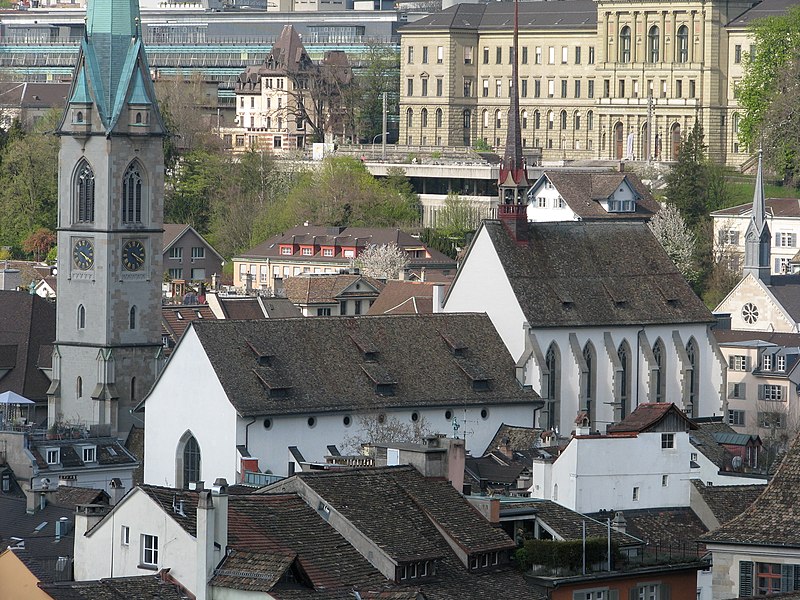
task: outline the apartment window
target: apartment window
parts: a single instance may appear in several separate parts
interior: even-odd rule
[[[146,534],[142,534],[141,539],[141,566],[157,567],[158,563],[158,537],[153,535]]]
[[[563,64],[567,64],[568,60],[568,47],[564,46],[562,48],[561,63]]]
[[[603,84],[603,97],[606,98],[610,97],[610,80],[608,79],[604,79]]]
[[[46,458],[47,464],[52,465],[59,464],[60,460],[60,451],[57,447],[56,449],[48,449],[46,452]]]
[[[746,384],[741,382],[737,383],[729,383],[729,390],[728,397],[736,399],[744,399],[746,396]]]
[[[639,94],[639,81],[635,79],[632,83],[633,84],[632,95],[633,98],[638,98]]]
[[[407,96],[413,96],[414,90],[414,81],[412,78],[408,78],[407,81]]]
[[[696,81],[692,79],[693,80],[689,80],[689,84],[688,95],[689,98],[695,98],[696,96]],[[724,119],[724,114],[722,118]],[[723,125],[724,127],[724,123],[723,121]]]
[[[784,386],[771,384],[763,384],[759,386],[759,400],[772,401],[782,401],[785,399]]]
[[[772,428],[779,429],[785,428],[786,424],[786,415],[782,412],[760,412],[758,415],[758,423],[760,427],[772,429]]]
[[[542,64],[542,48],[537,46],[536,48],[535,46],[535,64],[539,65]]]
[[[534,97],[538,99],[541,95],[541,80],[535,78],[534,83]]]
[[[741,63],[742,51],[742,47],[740,44],[736,44],[734,48],[734,62],[735,64],[739,64]]]
[[[735,371],[747,371],[748,362],[746,355],[731,355],[729,358],[729,369]]]
[[[489,95],[489,80],[484,78],[483,83],[483,97],[488,97]]]
[[[465,46],[464,49],[464,64],[472,64],[473,56],[473,47],[471,46]]]
[[[772,355],[770,354],[764,354],[762,357],[762,370],[771,371],[772,369]]]
[[[588,64],[595,64],[595,48],[591,45],[588,49]]]
[[[547,116],[548,118],[548,129],[552,130],[553,128],[554,130],[554,113],[551,111],[549,111]]]
[[[662,98],[666,98],[667,94],[667,81],[665,80],[661,80],[661,96]]]
[[[322,252],[323,257],[333,257],[334,255],[334,249],[330,248],[324,248]]]
[[[677,33],[676,58],[678,63],[684,63],[688,62],[689,36],[688,27],[685,25],[681,25],[678,29]]]
[[[551,79],[549,80],[548,81],[548,97],[553,99],[554,95],[555,85],[555,81]]]
[[[502,97],[502,80],[498,79],[497,78],[496,83],[495,97]]]
[[[548,64],[555,64],[555,48],[553,47],[549,47],[548,50]]]
[[[502,64],[502,48],[497,46],[496,51],[496,61],[495,59],[496,64]]]
[[[528,47],[522,47],[521,60],[521,64],[528,64]]]
[[[563,131],[567,128],[567,112],[563,109],[560,113],[560,127]]]
[[[483,58],[482,63],[486,65],[487,64],[489,64],[489,60],[490,52],[488,47],[484,47],[483,50]]]
[[[513,64],[514,60],[514,49],[512,45],[510,48],[509,46],[509,52],[508,56],[509,56],[508,64]]]
[[[566,79],[562,79],[561,82],[561,98],[566,98],[567,96],[567,91],[568,83]]]
[[[82,459],[84,463],[91,463],[96,462],[96,446],[92,446],[88,447],[82,447]]]
[[[786,356],[784,355],[780,355],[780,353],[777,357],[777,370],[780,372],[784,372],[786,369]]]
[[[667,587],[660,584],[644,584],[638,586],[632,590],[631,598],[638,600],[662,600],[669,597],[668,592],[662,593],[662,587]]]
[[[170,280],[179,280],[183,279],[183,269],[181,268],[170,268],[168,272]]]
[[[443,94],[443,78],[436,78],[436,96],[440,98]],[[471,80],[465,79],[464,84],[464,93],[465,97],[471,97]]]
[[[668,487],[668,480],[669,476],[667,475],[662,475],[662,487]]]
[[[123,525],[121,527],[121,533],[120,540],[122,545],[128,546],[130,543],[130,530],[129,526]]]
[[[620,50],[619,59],[620,63],[631,63],[631,30],[629,26],[625,26],[620,30],[619,39],[619,46]]]
[[[589,130],[593,130],[593,111],[588,111],[587,114],[587,129]]]
[[[340,315],[346,315],[347,313],[347,302],[345,301],[340,301]]]
[[[472,80],[468,78],[464,78],[464,97],[472,97]],[[437,79],[437,96],[442,96],[442,79]]]
[[[427,64],[428,62],[428,48],[429,47],[426,46],[422,47],[422,64]]]
[[[660,54],[660,32],[659,27],[654,25],[649,29],[648,36],[648,59],[650,63],[655,63],[659,62]]]
[[[407,64],[413,64],[414,62],[414,48],[413,46],[409,46],[407,50]]]
[[[661,436],[661,445],[662,449],[675,449],[675,433],[663,433]]]
[[[501,112],[502,111],[498,110],[495,113],[495,127],[499,129],[500,128],[502,128]]]
[[[618,97],[623,98],[625,97],[625,80],[623,79],[618,81],[619,92]]]
[[[581,81],[579,80],[575,80],[574,83],[574,97],[576,98],[580,98],[581,96]]]
[[[205,257],[205,247],[192,247],[191,254],[192,259],[204,259]]]
[[[428,95],[428,79],[424,77],[421,81],[421,96],[425,97],[426,96]]]
[[[443,64],[444,50],[443,46],[438,46],[437,49],[437,64]]]
[[[728,423],[733,426],[738,426],[742,427],[745,426],[745,410],[738,410],[728,409]]]
[[[792,233],[784,232],[780,232],[776,234],[776,246],[781,247],[796,247],[797,243],[797,238],[796,234]]]
[[[575,49],[575,64],[581,64],[581,48],[582,47],[578,46]]]
[[[587,93],[587,97],[591,99],[594,98],[594,84],[595,84],[594,80],[589,79],[588,84]]]
[[[317,316],[331,316],[331,309],[332,308],[329,307],[325,308],[317,308],[316,312]]]
[[[527,79],[523,79],[521,80],[521,84],[520,93],[521,97],[526,98],[528,94],[528,81]]]
[[[293,250],[291,246],[281,246],[280,249],[280,254],[283,255],[291,255],[293,254]]]
[[[639,501],[640,495],[639,490],[641,489],[637,486],[633,487],[632,494],[632,500],[636,502],[637,501]]]
[[[182,258],[182,247],[174,247],[169,249],[169,258],[172,259],[181,260]]]

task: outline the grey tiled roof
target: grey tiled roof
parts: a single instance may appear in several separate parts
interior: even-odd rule
[[[529,243],[519,245],[500,221],[487,220],[482,223],[491,239],[524,315],[532,327],[561,327],[712,322],[712,315],[693,291],[645,224],[636,222],[605,222],[529,223]]]
[[[608,172],[570,172],[548,171],[542,175],[548,177],[570,208],[583,220],[604,219],[641,220],[650,218],[661,208],[647,188],[636,175],[630,173]],[[607,212],[598,202],[607,199],[617,190],[625,179],[638,196],[636,203],[636,210],[632,212]]]
[[[459,29],[489,31],[494,30],[510,30],[513,26],[514,2],[492,2],[480,4],[459,4],[404,26],[401,31],[451,30]],[[584,0],[568,0],[557,2],[520,2],[519,7],[519,27],[521,32],[545,29],[585,29],[594,30],[597,25],[597,8],[593,2]]]
[[[331,317],[262,320],[258,321],[205,321],[192,324],[229,400],[242,416],[316,413],[349,410],[373,411],[381,408],[459,405],[490,405],[502,403],[530,403],[538,401],[537,393],[522,388],[514,376],[514,362],[487,316],[472,314],[433,314],[429,315],[400,315],[345,318]],[[480,368],[491,380],[487,391],[473,390],[473,382],[461,364],[465,361]],[[466,347],[463,356],[454,356],[442,335],[455,334]],[[374,378],[396,381],[390,396],[379,394]],[[278,387],[287,391],[288,396],[277,397],[266,390]]]
[[[356,283],[361,289],[357,292],[351,292],[359,297],[370,297],[377,298],[383,284],[375,279],[366,276],[345,274],[332,274],[330,275],[310,275],[290,277],[284,281],[284,292],[287,298],[295,304],[334,303],[339,301],[348,287]]]
[[[771,16],[784,16],[788,8],[797,4],[797,0],[765,0],[755,3],[755,6],[737,17],[731,20],[728,26],[748,26],[753,20]]]
[[[704,537],[705,541],[719,543],[745,544],[750,545],[800,547],[800,529],[796,526],[800,518],[800,435],[793,443],[764,492],[741,514]]]
[[[766,488],[766,484],[754,485],[707,486],[701,480],[695,479],[691,481],[719,522],[723,524],[731,520],[740,514],[754,502]]]
[[[627,533],[641,539],[653,549],[658,548],[665,550],[670,549],[675,553],[687,551],[691,552],[697,545],[697,539],[708,530],[690,508],[677,507],[675,508],[659,508],[622,511],[627,523]],[[602,515],[598,514],[592,515],[598,518],[605,519],[607,513]]]
[[[145,576],[120,577],[98,580],[47,584],[40,586],[53,600],[112,600],[135,599],[185,600],[191,597],[173,583],[165,581],[156,575],[143,575]]]

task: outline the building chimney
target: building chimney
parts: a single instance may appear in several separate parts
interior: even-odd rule
[[[438,313],[442,312],[444,299],[444,284],[434,284],[432,287],[432,313]]]
[[[125,494],[126,491],[122,483],[120,478],[112,478],[110,485],[111,492],[110,497],[110,502],[111,506],[115,506],[122,498]]]
[[[225,556],[228,534],[228,485],[225,478],[217,478],[214,483],[211,490],[215,508],[215,517],[214,539],[220,548],[221,556]]]
[[[506,435],[502,438],[501,443],[498,447],[498,449],[506,458],[513,459],[513,450],[512,450],[509,436]]]
[[[108,506],[97,504],[80,504],[76,506],[75,519],[75,527],[76,537],[82,535],[90,529],[108,513]]]
[[[460,492],[463,490],[464,482],[465,457],[466,453],[465,448],[465,441],[461,439],[447,438],[449,443],[447,455],[447,478],[456,490]]]
[[[196,561],[195,594],[196,600],[208,600],[208,583],[214,568],[214,547],[215,515],[211,490],[204,490],[199,492],[196,516]]]
[[[622,511],[616,511],[613,519],[611,523],[612,528],[617,531],[621,533],[626,533],[627,529],[627,522],[624,516]]]

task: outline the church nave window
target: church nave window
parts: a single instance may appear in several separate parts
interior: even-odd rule
[[[86,316],[85,307],[79,304],[77,314],[77,328],[80,330],[85,329],[86,320]]]
[[[135,162],[129,165],[123,177],[122,204],[122,219],[123,223],[142,223],[142,179],[138,164]]]
[[[74,190],[75,195],[73,221],[80,223],[90,223],[94,221],[95,189],[95,181],[93,171],[86,160],[82,160],[77,169]]]

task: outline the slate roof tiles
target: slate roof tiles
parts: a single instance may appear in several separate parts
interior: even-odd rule
[[[161,600],[184,600],[191,598],[175,584],[162,580],[158,575],[147,575],[143,576],[121,577],[100,580],[46,584],[40,587],[54,600],[121,600],[157,598]]]
[[[389,407],[442,406],[453,403],[473,405],[505,403],[530,403],[538,401],[537,393],[522,388],[514,376],[514,363],[488,317],[474,314],[434,314],[357,317],[350,318],[328,317],[245,321],[201,321],[192,324],[230,401],[242,416],[315,413],[348,410],[376,410]],[[261,365],[253,347],[268,357],[269,367],[287,383],[288,397],[272,397],[253,369]],[[489,390],[474,389],[473,382],[459,365],[461,359],[479,365],[490,381]],[[364,368],[380,367],[396,383],[389,392],[379,389]],[[453,355],[441,335],[456,331],[467,348],[463,358]],[[370,340],[377,353],[364,353],[354,341],[354,336]]]
[[[532,327],[557,327],[691,323],[707,323],[712,321],[711,313],[694,293],[646,225],[638,222],[585,222],[529,223],[529,243],[519,245],[500,221],[486,220],[483,224],[494,246],[525,317]]]
[[[707,486],[701,480],[693,479],[692,483],[700,494],[719,522],[723,524],[731,520],[740,514],[752,504],[765,490],[766,485],[751,485]]]
[[[630,220],[650,219],[661,207],[652,196],[647,188],[636,175],[628,173],[608,172],[570,172],[548,171],[543,174],[548,177],[571,209],[583,220],[601,219]],[[625,179],[637,195],[636,210],[632,212],[608,212],[599,204],[599,200],[606,200],[622,185]]]

